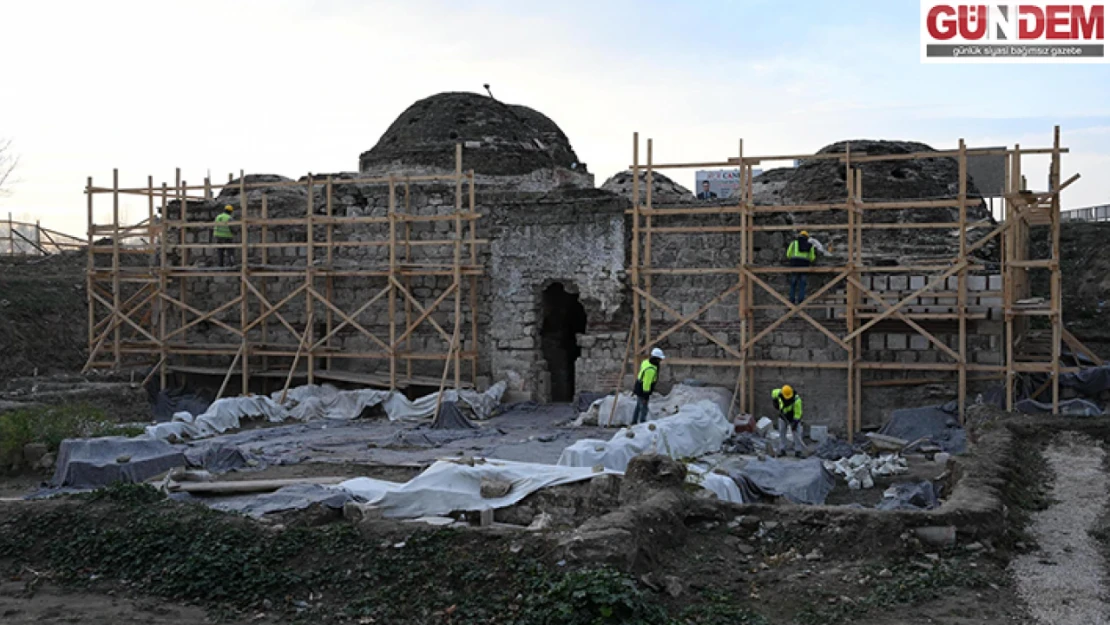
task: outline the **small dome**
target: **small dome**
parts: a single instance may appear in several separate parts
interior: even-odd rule
[[[652,177],[652,198],[653,204],[675,204],[690,203],[695,200],[695,196],[692,192],[661,173],[653,170]],[[633,174],[629,169],[617,173],[606,181],[600,188],[627,198],[631,201],[633,197]],[[645,170],[640,171],[640,193],[642,200],[646,194],[647,175]]]
[[[528,107],[504,104],[487,96],[470,93],[451,92],[438,94],[418,101],[404,111],[386,131],[374,147],[360,155],[359,170],[365,173],[380,173],[402,169],[424,168],[451,172],[455,166],[455,144],[464,143],[464,168],[486,176],[507,176],[526,175],[539,170],[565,169],[586,174],[585,166],[579,162],[565,134],[550,118]]]

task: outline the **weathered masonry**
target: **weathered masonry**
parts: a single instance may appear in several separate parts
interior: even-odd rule
[[[986,385],[1036,371],[1058,372],[1061,341],[1080,347],[1060,325],[1058,245],[1047,258],[1030,258],[1030,237],[1058,237],[1062,148],[943,151],[919,144],[859,141],[835,144],[811,156],[735,157],[697,166],[740,167],[745,177],[741,198],[703,203],[659,172],[673,166],[634,154],[633,166],[598,187],[558,126],[537,111],[471,94],[440,94],[413,104],[359,160],[359,171],[305,176],[241,175],[225,184],[147,181],[143,186],[95,186],[90,179],[90,366],[155,365],[152,376],[209,374],[222,377],[222,392],[256,392],[304,382],[333,382],[403,388],[478,385],[506,378],[517,397],[566,402],[583,392],[611,392],[654,345],[668,351],[664,382],[693,378],[740,389],[739,409],[765,413],[770,389],[788,380],[807,397],[807,419],[857,430],[893,409],[935,396],[965,399]],[[789,238],[805,227],[834,252],[811,271],[807,301],[800,307],[788,305],[782,259]],[[989,153],[1007,161],[1006,220],[994,223],[966,171],[966,159]],[[233,206],[235,267],[218,267],[212,221],[227,203]],[[1052,154],[1053,191],[1025,191],[1020,159],[1028,153]],[[147,197],[149,219],[128,227],[117,220],[120,195]],[[113,200],[113,223],[93,224],[94,198]],[[802,165],[751,177],[751,166],[798,158]],[[1051,291],[1033,292],[1033,272],[1046,272]]]

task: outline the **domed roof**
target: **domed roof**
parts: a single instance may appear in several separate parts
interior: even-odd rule
[[[692,203],[695,199],[695,195],[689,190],[657,171],[653,171],[652,178],[652,196],[653,204],[671,204]],[[633,173],[629,170],[624,170],[609,178],[600,188],[627,198],[631,201],[633,197]],[[640,188],[641,202],[646,197],[647,175],[646,170],[640,170]]]
[[[579,162],[566,136],[555,122],[541,113],[525,106],[504,104],[490,97],[471,93],[450,92],[435,95],[418,101],[405,110],[385,132],[374,147],[360,155],[359,168],[362,173],[378,173],[400,169],[425,168],[450,171],[455,167],[455,144],[464,143],[464,168],[485,175],[526,175],[537,170],[563,168],[586,174],[585,166]]]

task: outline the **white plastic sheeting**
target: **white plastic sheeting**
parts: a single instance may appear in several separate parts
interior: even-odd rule
[[[593,439],[583,439],[565,448],[557,464],[564,466],[582,466],[589,467],[600,465],[607,469],[623,472],[633,456],[644,454],[663,454],[676,459],[696,457],[710,452],[717,451],[730,434],[732,427],[719,407],[712,401],[703,400],[681,406],[676,415],[622,429],[608,441]]]
[[[669,395],[653,397],[649,402],[649,420],[656,420],[677,414],[682,406],[704,400],[712,401],[720,410],[722,414],[727,415],[732,401],[732,393],[727,389],[719,387],[701,387],[679,384],[674,386]],[[613,394],[594,401],[586,411],[580,414],[575,424],[579,426],[588,425],[598,425],[602,427],[619,427],[631,425],[636,403],[635,397],[629,392],[619,394],[614,411]]]
[[[601,466],[606,469],[623,473],[633,457],[642,454],[664,454],[676,459],[697,457],[718,450],[731,433],[732,428],[720,406],[714,401],[703,399],[679,407],[676,414],[620,430],[608,441],[585,439],[578,441],[565,449],[558,462],[560,466],[589,467]],[[688,481],[711,491],[721,500],[739,503],[744,501],[741,491],[731,477],[711,472],[695,464],[688,464]]]
[[[494,460],[475,460],[472,466],[469,462],[439,461],[408,482],[401,484],[368,478],[357,478],[340,483],[337,487],[363,499],[382,511],[384,518],[409,518],[446,515],[454,511],[473,511],[502,508],[513,505],[532,493],[547,487],[587,480],[612,471],[596,471],[588,467],[572,467]],[[504,496],[484,499],[481,494],[482,480],[496,480],[510,483],[511,487]]]
[[[719,500],[735,503],[745,503],[745,499],[740,489],[732,477],[715,473],[700,465],[691,463],[687,465],[688,473],[686,481],[700,486],[716,495]]]
[[[288,390],[284,404],[279,403],[281,392],[275,393],[270,397],[258,396],[226,398],[215,401],[204,414],[194,417],[186,412],[175,413],[171,422],[146,427],[146,436],[155,439],[201,439],[239,428],[242,419],[263,418],[274,423],[289,420],[308,421],[322,419],[348,420],[357,418],[365,409],[381,405],[390,420],[419,420],[433,417],[438,400],[438,392],[410,401],[400,392],[368,389],[344,391],[331,386],[306,385]],[[456,402],[460,409],[469,409],[468,417],[487,420],[498,405],[506,388],[506,382],[498,382],[485,392],[448,390],[443,393],[445,402]]]

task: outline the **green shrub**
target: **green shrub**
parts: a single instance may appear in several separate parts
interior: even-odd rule
[[[53,406],[37,406],[13,410],[0,414],[0,466],[9,466],[20,462],[24,445],[31,443],[43,443],[50,451],[55,453],[63,440],[69,438],[84,438],[114,435],[132,436],[141,433],[140,429],[133,427],[122,427],[108,421],[102,410],[84,403]]]

